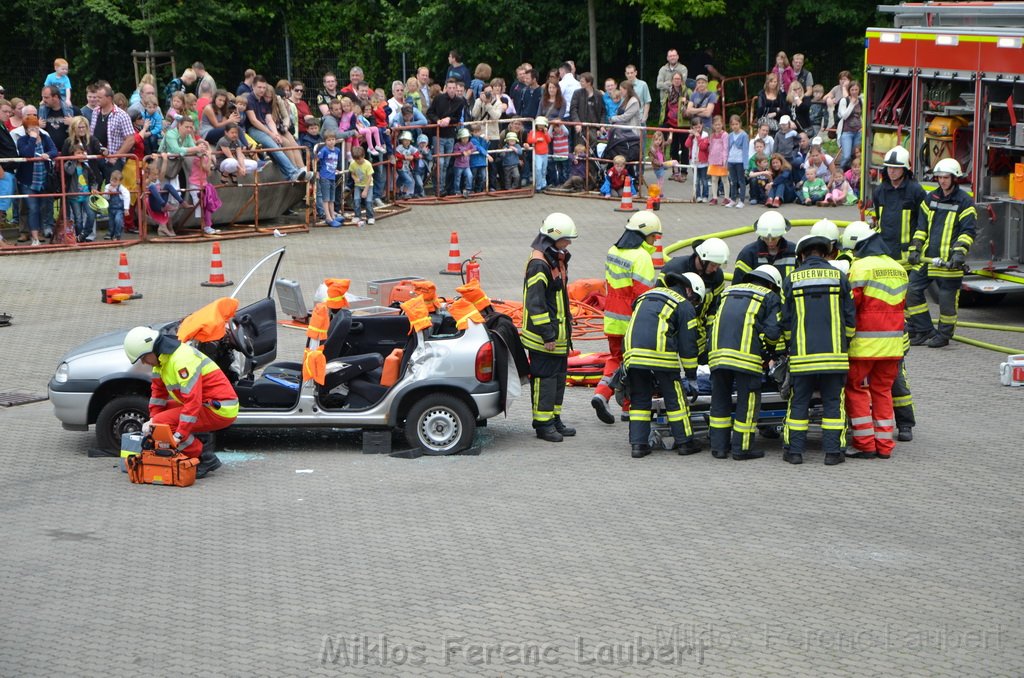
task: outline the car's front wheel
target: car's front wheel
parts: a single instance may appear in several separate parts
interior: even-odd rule
[[[456,396],[445,394],[434,394],[423,397],[414,404],[406,418],[405,431],[406,440],[422,449],[427,455],[441,455],[454,454],[468,448],[472,441],[476,425],[475,419],[468,405]]]
[[[138,395],[126,395],[114,398],[103,407],[98,415],[96,425],[96,433],[99,446],[103,449],[115,451],[120,449],[122,433],[140,432],[143,423],[149,419],[149,398]]]

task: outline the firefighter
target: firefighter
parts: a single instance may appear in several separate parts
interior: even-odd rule
[[[857,450],[848,457],[889,459],[895,446],[894,435],[893,389],[903,356],[904,309],[908,276],[900,263],[888,255],[889,248],[881,236],[863,222],[855,223],[847,227],[843,235],[844,246],[853,251],[855,257],[848,276],[852,291],[856,315],[856,331],[849,345],[850,366],[846,386],[846,408],[852,431],[852,445]]]
[[[907,259],[912,236],[919,222],[921,206],[926,200],[926,192],[912,175],[910,161],[910,152],[901,146],[897,146],[886,152],[883,162],[884,170],[881,181],[874,191],[873,198],[875,222],[890,257],[899,262],[907,269],[912,268]]]
[[[643,210],[629,217],[623,234],[607,252],[605,266],[605,277],[608,293],[605,304],[603,323],[610,357],[605,364],[603,375],[591,400],[591,404],[596,411],[599,420],[607,424],[613,424],[616,420],[608,408],[613,391],[610,385],[612,377],[621,364],[623,355],[623,341],[630,319],[633,303],[639,295],[653,287],[655,283],[655,270],[652,259],[657,237],[662,233],[661,221],[653,211]]]
[[[707,364],[707,334],[713,322],[718,305],[718,300],[725,288],[725,280],[722,268],[728,261],[730,254],[729,247],[725,241],[716,237],[711,237],[695,245],[693,254],[689,257],[683,258],[682,272],[694,272],[702,279],[705,289],[703,301],[698,312],[698,349],[701,363]]]
[[[908,333],[904,331],[902,340],[903,350],[903,357],[900,361],[897,375],[892,388],[892,396],[897,432],[897,440],[904,442],[913,441],[913,429],[916,425],[916,420],[912,395],[905,365],[905,357],[910,347]],[[842,251],[833,265],[842,264],[846,267],[840,269],[849,274],[849,268],[854,256],[851,248],[847,246],[847,242],[854,242],[844,236],[846,232],[854,232],[858,229],[871,228],[866,222],[860,221],[849,222],[844,232],[843,245]],[[888,243],[884,242],[884,233],[882,240],[888,250]],[[900,263],[906,268],[906,261]]]
[[[839,259],[841,251],[840,242],[840,232],[838,227],[835,223],[828,219],[820,219],[813,224],[809,232],[810,234],[825,237],[830,241],[832,248],[830,252],[825,258],[829,261],[833,263]],[[784,278],[789,276],[786,274]]]
[[[744,275],[741,281],[736,281],[723,294],[710,337],[709,364],[711,369],[712,397],[710,411],[711,454],[718,459],[726,459],[732,451],[733,459],[742,461],[764,457],[764,452],[752,449],[759,414],[764,354],[774,352],[776,343],[781,337],[781,302],[779,294],[782,284],[782,276],[773,264],[761,264]],[[735,414],[733,418],[732,392],[736,392]]]
[[[150,419],[142,425],[142,433],[147,435],[155,424],[168,424],[173,429],[178,452],[199,460],[195,477],[200,478],[220,467],[221,463],[212,450],[204,450],[203,441],[196,435],[223,429],[231,425],[237,417],[239,408],[237,395],[227,377],[212,360],[189,344],[180,342],[177,337],[143,326],[134,328],[127,333],[123,346],[127,357],[133,364],[140,361],[152,367],[151,395],[149,406]]]
[[[766,211],[757,219],[756,226],[757,239],[743,248],[737,256],[733,276],[733,284],[745,284],[745,275],[758,266],[766,264],[774,265],[784,280],[795,266],[796,259],[792,244],[783,236],[791,229],[788,220],[778,211]]]
[[[954,158],[945,158],[937,162],[932,172],[939,187],[927,195],[921,206],[920,218],[908,251],[908,263],[912,266],[906,302],[911,345],[926,345],[933,348],[947,346],[953,335],[957,319],[959,294],[964,274],[967,253],[974,242],[977,213],[973,199],[955,183],[962,174],[960,165]],[[937,328],[933,325],[924,293],[932,282],[936,283],[939,303],[939,322]]]
[[[673,438],[671,449],[684,456],[700,452],[703,447],[693,437],[686,397],[695,398],[698,393],[696,381],[697,364],[697,314],[695,307],[700,306],[705,292],[703,281],[697,274],[683,272],[684,259],[673,259],[664,266],[658,286],[638,296],[625,337],[624,363],[631,402],[629,414],[629,437],[633,458],[642,458],[651,453],[650,438],[653,396],[656,390],[662,395]],[[685,398],[680,376],[681,367],[686,375]]]
[[[555,212],[547,216],[532,244],[532,254],[526,265],[524,285],[524,301],[521,339],[530,356],[533,424],[538,438],[550,442],[562,442],[564,437],[576,435],[575,429],[565,425],[560,417],[566,381],[567,358],[571,345],[571,316],[567,286],[567,266],[571,255],[565,250],[579,234],[572,218],[563,213]]]
[[[789,360],[792,388],[785,428],[789,448],[783,459],[790,464],[801,464],[806,446],[810,401],[814,391],[819,390],[823,406],[822,441],[825,465],[835,465],[845,461],[840,449],[844,442],[845,416],[842,400],[848,369],[848,343],[855,330],[854,306],[847,276],[825,260],[833,246],[826,237],[808,234],[799,240],[797,247],[798,266],[783,283],[783,303],[782,324]]]

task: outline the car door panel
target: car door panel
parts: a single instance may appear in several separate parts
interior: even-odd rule
[[[272,297],[267,297],[239,310],[235,316],[235,321],[243,326],[253,345],[253,358],[256,368],[270,363],[276,358],[277,340],[277,314],[276,303]]]

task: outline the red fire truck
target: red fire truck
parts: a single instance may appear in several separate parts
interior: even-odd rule
[[[878,6],[879,12],[893,14],[893,28],[867,28],[863,128],[862,185],[865,212],[870,212],[873,187],[881,179],[883,154],[898,143],[910,150],[914,174],[927,190],[935,187],[930,171],[937,161],[947,156],[957,159],[964,170],[963,187],[975,197],[978,214],[977,238],[968,258],[972,274],[964,278],[964,293],[969,296],[1024,292],[1024,44],[1024,2],[928,2]]]

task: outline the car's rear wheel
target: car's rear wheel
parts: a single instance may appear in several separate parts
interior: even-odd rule
[[[475,419],[468,405],[456,396],[445,394],[426,395],[416,402],[410,410],[406,420],[404,433],[407,441],[422,449],[427,455],[443,455],[457,453],[469,447],[472,441],[476,425]]]
[[[125,395],[113,399],[102,408],[97,418],[96,427],[96,435],[99,446],[104,449],[115,451],[120,449],[122,433],[140,432],[143,423],[149,419],[149,398],[139,395]]]

